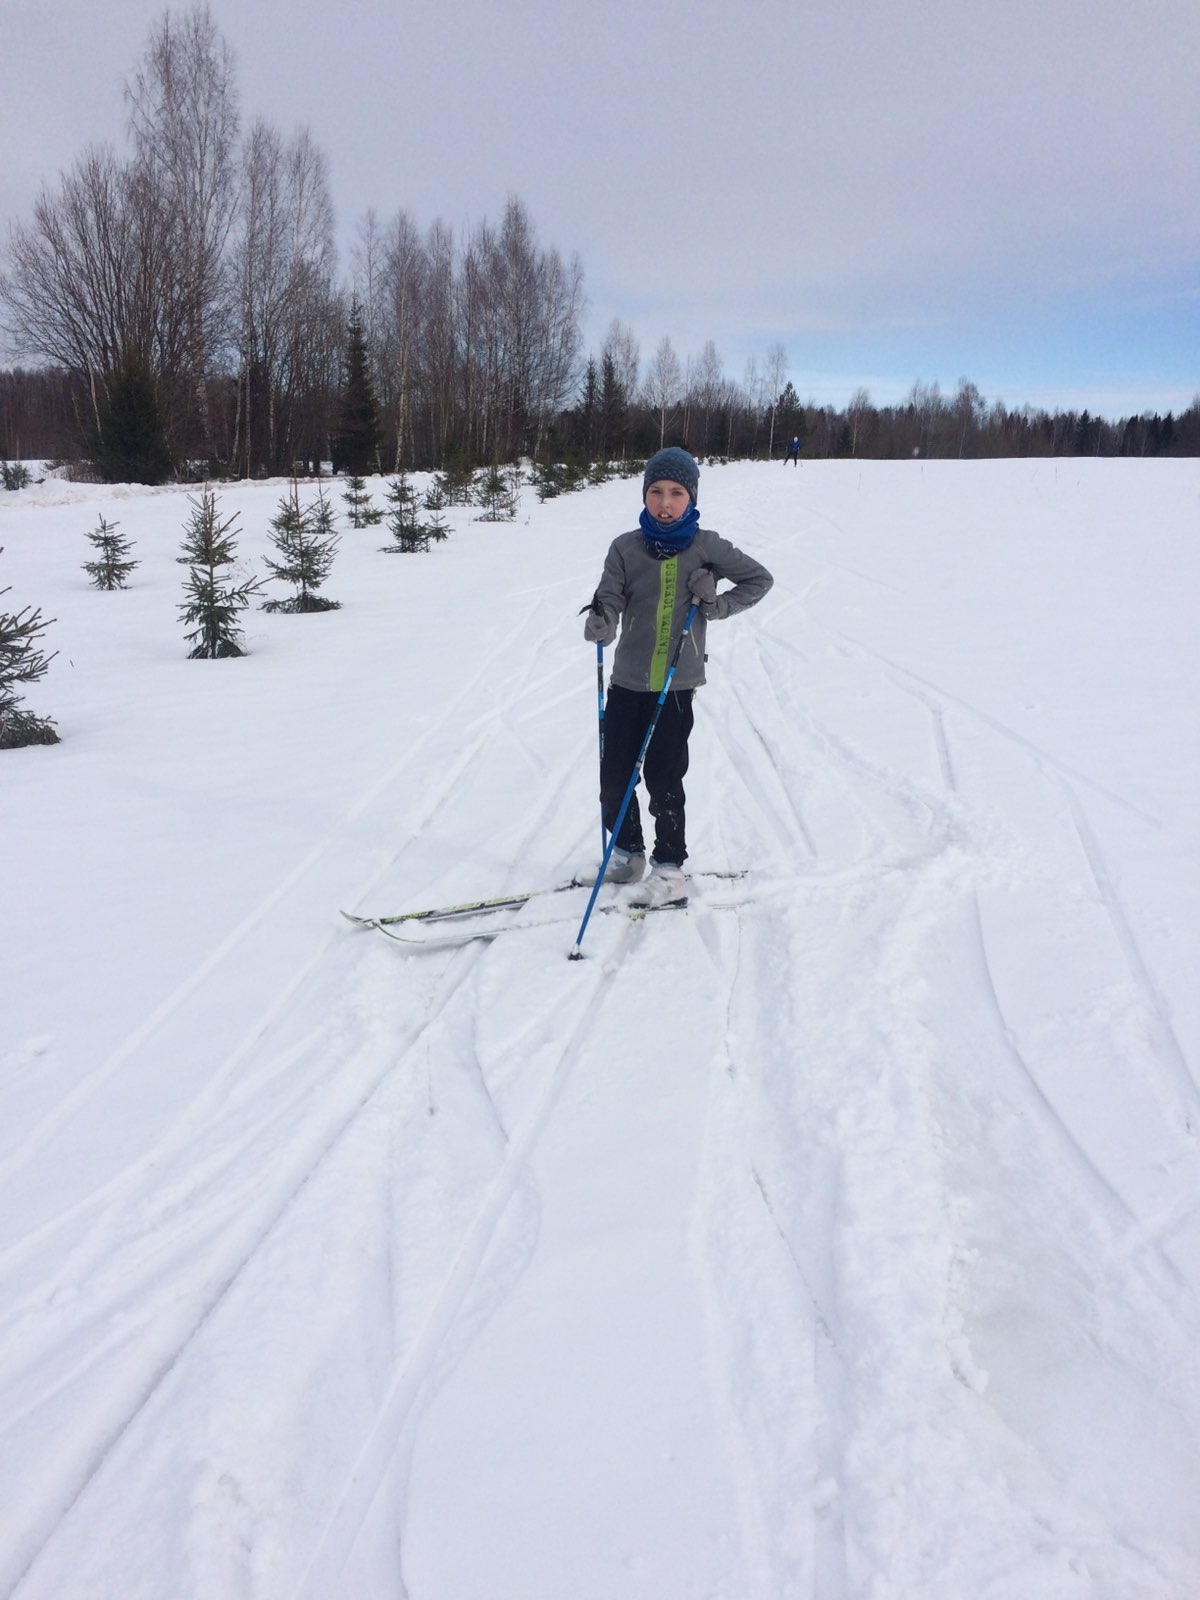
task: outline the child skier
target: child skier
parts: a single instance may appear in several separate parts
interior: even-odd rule
[[[699,608],[645,758],[644,772],[656,834],[650,875],[630,899],[645,906],[682,905],[687,901],[684,776],[688,768],[688,740],[693,724],[693,690],[704,683],[706,622],[724,619],[757,603],[773,584],[772,574],[717,533],[700,527],[697,503],[699,468],[692,456],[679,447],[668,447],[650,458],[643,476],[643,508],[638,529],[618,536],[610,547],[585,626],[586,640],[610,645],[620,631],[605,709],[600,798],[604,825],[611,832],[693,599]],[[609,861],[608,882],[639,884],[646,865],[637,796],[633,796]],[[717,593],[719,580],[731,581],[733,587]]]

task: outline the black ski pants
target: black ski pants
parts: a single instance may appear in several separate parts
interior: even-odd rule
[[[642,768],[649,797],[649,811],[655,822],[654,860],[681,865],[686,858],[684,777],[688,769],[688,741],[694,723],[693,690],[671,691],[666,698]],[[605,828],[611,833],[659,695],[610,685],[605,710],[600,799]],[[635,791],[617,839],[617,848],[640,853],[644,848],[638,799]]]

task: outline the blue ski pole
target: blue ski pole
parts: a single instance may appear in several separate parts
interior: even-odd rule
[[[616,841],[639,779],[646,754],[675,675],[685,642],[688,638],[698,609],[697,603],[693,601],[688,610],[681,635],[671,658],[663,687],[660,693],[639,751],[604,853],[603,859],[584,914],[574,946],[569,954],[571,960],[582,959],[581,945]]]
[[[604,678],[603,669],[604,647],[602,641],[597,641],[596,647],[599,757],[601,776],[603,772],[604,744]],[[601,808],[602,854],[607,853],[608,839]]]
[[[599,756],[602,782],[604,747],[604,693],[603,660],[604,646],[602,641],[596,640],[598,724]],[[589,611],[603,617],[603,611],[596,593],[588,604],[579,611],[581,615]],[[601,810],[602,857],[607,850],[608,838]]]

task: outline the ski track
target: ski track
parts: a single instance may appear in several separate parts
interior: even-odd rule
[[[1076,785],[1156,830],[1161,819],[980,709],[844,633],[788,638],[778,622],[823,580],[775,592],[760,621],[733,631],[696,730],[715,750],[694,858],[764,867],[743,895],[702,894],[677,924],[691,982],[720,1021],[703,1083],[703,1130],[686,1211],[688,1265],[704,1304],[703,1386],[736,1500],[738,1582],[714,1575],[712,1600],[964,1600],[969,1546],[995,1576],[971,1600],[1044,1593],[1090,1600],[1187,1600],[1129,1518],[1115,1526],[991,1404],[972,1338],[984,1339],[975,1258],[985,1222],[964,1200],[946,1127],[952,1109],[997,1163],[1017,1136],[1030,1180],[1064,1209],[1044,1248],[1077,1249],[1115,1301],[1105,1315],[1134,1349],[1119,1308],[1123,1296],[1155,1327],[1149,1355],[1186,1377],[1194,1288],[1167,1248],[1200,1212],[1193,1164],[1162,1186],[1160,1204],[1135,1198],[1078,1126],[1009,1012],[980,890],[1023,883],[1024,866],[996,816],[972,798],[970,741],[999,741],[1026,757],[1036,803],[1065,802],[1079,853],[1070,887],[1120,953],[1149,1041],[1134,1067],[1152,1102],[1194,1156],[1200,1089]],[[132,1159],[0,1254],[5,1417],[17,1437],[38,1438],[41,1416],[74,1411],[55,1443],[53,1470],[33,1470],[5,1516],[18,1533],[0,1554],[0,1590],[14,1600],[65,1600],[73,1548],[171,1448],[171,1403],[241,1329],[250,1280],[308,1245],[298,1216],[320,1186],[349,1187],[354,1143],[385,1124],[397,1149],[376,1205],[389,1217],[383,1279],[355,1287],[387,1336],[335,1456],[306,1463],[320,1492],[258,1521],[224,1483],[209,1505],[196,1490],[179,1544],[220,1534],[225,1593],[326,1600],[341,1594],[379,1516],[395,1595],[410,1599],[404,1556],[412,1455],[431,1401],[518,1283],[537,1271],[541,1208],[564,1198],[536,1187],[533,1160],[571,1089],[598,1011],[647,1003],[633,976],[650,924],[596,918],[583,962],[569,966],[550,933],[411,954],[334,928],[309,938],[305,957]],[[348,905],[389,910],[397,882],[410,900],[535,854],[544,835],[594,852],[594,827],[554,831],[595,755],[595,727],[546,753],[538,717],[589,694],[565,666],[547,666],[570,578],[521,593],[522,615],[492,643],[467,684],[154,1008],[0,1162],[0,1183],[16,1177],[165,1033],[218,993],[228,965],[311,887],[354,823],[378,813],[405,818],[398,844],[372,865]],[[538,797],[465,861],[439,861],[429,842],[516,751]],[[524,961],[561,958],[550,971],[553,1005],[492,1022],[491,1007]],[[464,1174],[410,1175],[418,1145],[446,1156],[465,1105],[478,1122],[475,1161]],[[885,701],[893,744],[836,725],[837,693]],[[411,1196],[446,1185],[444,1231],[418,1244],[402,1225]],[[972,998],[957,1021],[940,1012],[930,974],[942,965]],[[940,1549],[905,1515],[906,1504],[944,1517]],[[315,1320],[310,1360],[329,1357],[338,1326]],[[893,584],[811,552],[825,567],[898,594]],[[304,1007],[308,990],[339,1002],[318,1024]],[[979,1467],[976,1441],[991,1442],[996,1468]],[[437,771],[411,806],[412,774]]]
[[[725,948],[709,952],[715,969],[729,973],[721,998],[725,1039],[711,1066],[704,1158],[693,1225],[693,1252],[708,1283],[710,1382],[730,1434],[747,1556],[746,1586],[749,1594],[841,1600],[846,1591],[845,1533],[839,1487],[842,1477],[838,1445],[847,1421],[832,1307],[835,1293],[830,1222],[836,1207],[836,1175],[827,1161],[811,1161],[803,1229],[795,1230],[771,1200],[753,1130],[755,1109],[767,1103],[762,1065],[778,1059],[789,1076],[797,1064],[790,1042],[781,1048],[739,1003],[745,969],[743,911],[718,926]],[[782,790],[816,874],[821,870],[818,848],[803,820],[800,773],[781,771],[773,757],[771,734],[754,720],[755,745],[745,751],[722,739],[734,770],[752,799]],[[759,1324],[777,1329],[783,1347],[797,1346],[790,1370],[781,1371]],[[785,982],[765,999],[767,1015],[791,1016],[790,985]],[[729,675],[740,716],[751,719],[750,696],[734,670]],[[772,970],[786,973],[794,960],[786,936],[777,947]],[[774,673],[766,673],[773,692],[764,702],[774,715],[785,714]],[[764,1417],[755,1398],[765,1392],[776,1396],[776,1415]],[[808,1345],[808,1371],[797,1370],[800,1339]],[[778,807],[760,808],[761,818],[778,818]],[[774,843],[787,842],[773,820]],[[749,1239],[757,1242],[746,1266]]]
[[[327,1122],[289,1154],[290,1180],[259,1198],[248,1227],[238,1225],[261,1176],[233,1186],[227,1177],[280,1126],[287,1127],[300,1096],[272,1098],[277,1074],[306,1049],[303,1043],[277,1062],[255,1063],[254,1053],[327,959],[342,933],[325,935],[304,965],[266,1007],[192,1100],[141,1157],[0,1256],[0,1273],[44,1257],[48,1243],[85,1223],[55,1277],[87,1286],[74,1304],[69,1335],[77,1341],[81,1304],[98,1327],[118,1304],[137,1304],[135,1316],[93,1343],[82,1357],[57,1368],[51,1389],[25,1387],[11,1420],[16,1424],[138,1338],[146,1381],[89,1432],[82,1426],[71,1444],[75,1465],[56,1486],[52,1503],[27,1510],[26,1556],[14,1582],[19,1585],[53,1528],[79,1500],[225,1299],[260,1244],[282,1223],[291,1204],[394,1067],[393,1061],[346,1114],[326,1097]],[[21,1146],[0,1167],[0,1182],[10,1178],[45,1147],[161,1028],[218,976],[223,964],[309,874],[340,837],[336,829],[307,853],[158,1007],[27,1135]],[[358,899],[378,890],[403,858],[405,847],[450,800],[489,744],[512,731],[507,694],[503,703],[479,715],[464,746],[410,823],[405,840],[362,887]],[[8,1360],[19,1362],[22,1329],[45,1351],[44,1307],[53,1288],[35,1285],[5,1307],[0,1332]],[[157,1284],[165,1258],[176,1257],[176,1272],[190,1272],[193,1254],[204,1238],[217,1241],[217,1259],[209,1259],[205,1299],[172,1316],[177,1293],[171,1281]],[[187,1161],[234,1105],[244,1113],[257,1092],[267,1103],[263,1119],[245,1121],[243,1134],[199,1167]],[[482,687],[501,676],[496,665],[511,644],[503,640],[418,744],[431,747]],[[390,764],[345,812],[343,827],[376,805],[421,752],[415,747]],[[469,966],[400,1049],[399,1059],[409,1054],[467,981]],[[515,858],[559,800],[563,780],[546,791],[538,813],[520,823]],[[145,1266],[129,1263],[141,1238]],[[206,1207],[196,1205],[197,1190],[214,1191]],[[140,1295],[135,1288],[138,1275],[146,1279]]]
[[[855,651],[884,665],[898,685],[903,686],[903,680],[935,693],[944,701],[953,704],[996,733],[1029,751],[1039,762],[1086,786],[1149,826],[1161,829],[1162,820],[1140,804],[1118,793],[1089,774],[1060,759],[1003,722],[972,703],[935,684],[875,651],[861,641],[847,634],[838,634],[840,638]]]
[[[24,1509],[28,1548],[16,1570],[2,1577],[16,1597],[47,1539],[68,1517],[185,1357],[188,1349],[223,1304],[258,1249],[285,1220],[289,1209],[395,1069],[443,1014],[465,983],[467,974],[452,969],[428,1014],[398,1049],[385,1049],[382,1065],[369,1067],[366,1081],[341,1108],[324,1103],[325,1120],[313,1135],[290,1148],[283,1184],[275,1180],[247,1218],[244,1212],[249,1193],[244,1184],[230,1193],[223,1171],[259,1147],[264,1125],[253,1124],[240,1149],[222,1150],[213,1169],[190,1174],[187,1188],[203,1183],[212,1187],[210,1234],[219,1245],[202,1276],[195,1272],[192,1257],[202,1223],[173,1188],[150,1196],[150,1213],[135,1219],[134,1239],[144,1233],[149,1261],[137,1274],[125,1259],[132,1241],[115,1226],[123,1218],[106,1218],[107,1234],[87,1239],[79,1260],[70,1260],[65,1278],[85,1283],[85,1300],[95,1306],[88,1320],[102,1326],[122,1302],[132,1301],[135,1314],[74,1366],[55,1370],[53,1389],[23,1396],[24,1411],[31,1411],[89,1373],[98,1360],[132,1343],[136,1345],[137,1391],[115,1395],[111,1415],[93,1423],[90,1433],[81,1417],[72,1440],[73,1468],[60,1474],[52,1503]],[[202,1286],[202,1300],[187,1296],[181,1308],[175,1283],[160,1284],[165,1227],[183,1234],[178,1250],[180,1271]],[[64,1499],[60,1499],[64,1480],[71,1485]],[[353,1071],[341,1075],[352,1083]]]
[[[1162,1061],[1173,1081],[1172,1087],[1180,1099],[1180,1117],[1193,1139],[1200,1133],[1200,1085],[1174,1031],[1167,1007],[1151,976],[1134,931],[1120,901],[1114,878],[1105,860],[1103,852],[1079,799],[1068,783],[1062,781],[1061,788],[1067,800],[1075,829],[1097,891],[1137,989],[1144,999],[1146,1010],[1151,1019],[1155,1059]]]
[[[0,1162],[0,1184],[27,1165],[161,1029],[185,1004],[202,996],[203,988],[292,892],[301,887],[319,862],[342,840],[346,828],[379,804],[398,777],[412,767],[482,688],[498,677],[497,662],[513,645],[502,639],[465,688],[451,702],[445,714],[355,799],[336,828],[316,844],[277,884],[100,1064],[80,1076],[72,1090],[58,1101],[53,1110],[25,1132],[19,1146]],[[178,1147],[224,1097],[229,1077],[307,979],[321,965],[337,935],[331,934],[312,956],[306,967],[264,1012],[197,1099],[136,1166],[117,1176],[84,1203],[88,1207],[162,1159],[164,1152]],[[471,736],[433,789],[428,790],[402,841],[382,867],[376,868],[350,901],[359,904],[394,872],[410,842],[452,798],[490,740],[511,734],[512,718],[506,702],[478,715],[467,731]],[[546,797],[541,813],[550,812],[560,798],[561,783]],[[23,1242],[19,1253],[44,1243],[43,1232]],[[0,1254],[0,1271],[8,1264],[9,1254]],[[74,1211],[58,1220],[73,1221]],[[525,663],[524,677],[533,669]]]
[[[898,808],[924,840],[927,854],[911,871],[948,873],[947,886],[960,882],[966,897],[978,988],[990,1007],[992,1032],[1018,1075],[1033,1116],[1083,1180],[1096,1216],[1108,1218],[1110,1258],[1137,1272],[1137,1290],[1184,1334],[1172,1307],[1181,1278],[1160,1247],[1167,1229],[1190,1218],[1195,1208],[1184,1198],[1159,1228],[1149,1231],[1045,1092],[1010,1027],[991,972],[975,887],[963,872],[974,854],[996,874],[994,827],[979,824],[963,799],[947,729],[945,704],[931,687],[883,661],[889,683],[910,700],[916,698],[927,715],[937,790],[881,764],[810,716],[804,720],[817,750],[846,774],[847,788],[862,793],[864,783]],[[814,1380],[831,1426],[814,1431],[814,1446],[823,1492],[814,1494],[816,1517],[811,1563],[814,1596],[841,1596],[855,1563],[848,1560],[842,1503],[846,1474],[844,1451],[851,1429],[854,1370],[841,1353],[835,1329],[838,1269],[831,1251],[815,1258],[811,1242],[795,1247],[759,1163],[748,1158],[754,1181],[812,1307]],[[1072,807],[1084,855],[1134,977],[1168,1046],[1163,1052],[1177,1093],[1193,1087],[1191,1075],[1120,906],[1078,801]],[[761,671],[751,686],[739,665],[730,672],[738,709],[757,737],[756,755],[771,764],[772,741],[753,718],[763,708],[765,683],[780,715],[790,686],[780,667],[780,654],[798,656],[787,641],[770,636],[774,660],[765,660],[762,640],[755,640]],[[801,1241],[835,1238],[838,1207],[836,1165],[827,1157],[809,1169],[822,1174],[803,1206],[790,1212],[805,1218]],[[738,761],[741,785],[769,817],[779,810],[761,803],[776,781],[787,792],[789,775],[774,770],[766,780],[754,771],[745,742],[725,740],[727,752]],[[1162,1572],[1151,1551],[1123,1536],[1117,1541],[1141,1572]],[[903,955],[911,942],[902,919],[892,921],[890,935]],[[732,1367],[746,1364],[746,1354],[729,1335],[724,1352]],[[970,1352],[950,1363],[962,1382],[972,1385]],[[1149,814],[1088,779],[1095,789],[1150,822]],[[954,1324],[955,1273],[949,1271],[946,1315]],[[762,1593],[792,1594],[777,1572]],[[995,736],[1008,737],[1012,732],[991,718],[978,718]],[[1042,751],[1017,736],[1040,772]],[[885,835],[876,827],[870,841],[875,850],[885,850]],[[787,1015],[787,991],[777,995],[778,1015]],[[860,1549],[871,1530],[859,1525],[855,1530]],[[810,853],[817,854],[810,831],[801,830]],[[941,920],[943,893],[935,896],[936,917]],[[804,701],[797,694],[791,713]],[[762,1059],[761,1042],[752,1055]]]
[[[293,1600],[323,1600],[334,1591],[376,1492],[394,1454],[405,1419],[427,1381],[455,1319],[481,1267],[489,1245],[568,1078],[572,1060],[590,1023],[590,1010],[602,1004],[618,969],[610,964],[601,970],[546,1084],[521,1123],[506,1137],[505,1161],[483,1195],[473,1222],[461,1242],[411,1353],[393,1374],[369,1433],[359,1449],[351,1473],[333,1498],[333,1509],[319,1535],[299,1585],[293,1590]],[[640,927],[629,923],[622,930],[621,945],[635,943]]]

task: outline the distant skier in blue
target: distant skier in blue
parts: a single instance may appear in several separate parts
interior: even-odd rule
[[[800,454],[800,442],[798,437],[794,436],[791,441],[785,459],[785,465],[789,461],[798,467]]]
[[[705,682],[705,624],[724,619],[761,601],[774,582],[768,570],[717,533],[700,527],[697,503],[699,468],[693,457],[680,447],[667,447],[649,459],[643,477],[643,507],[638,528],[613,540],[585,627],[587,641],[611,645],[620,630],[606,703],[600,796],[604,825],[611,833],[693,599],[699,609],[649,747],[643,768],[656,835],[650,875],[633,896],[634,903],[653,907],[687,903],[684,776],[688,769],[688,741],[693,725],[693,692]],[[639,884],[647,867],[636,794],[626,813],[609,862],[607,882]],[[717,592],[721,579],[734,586]]]

